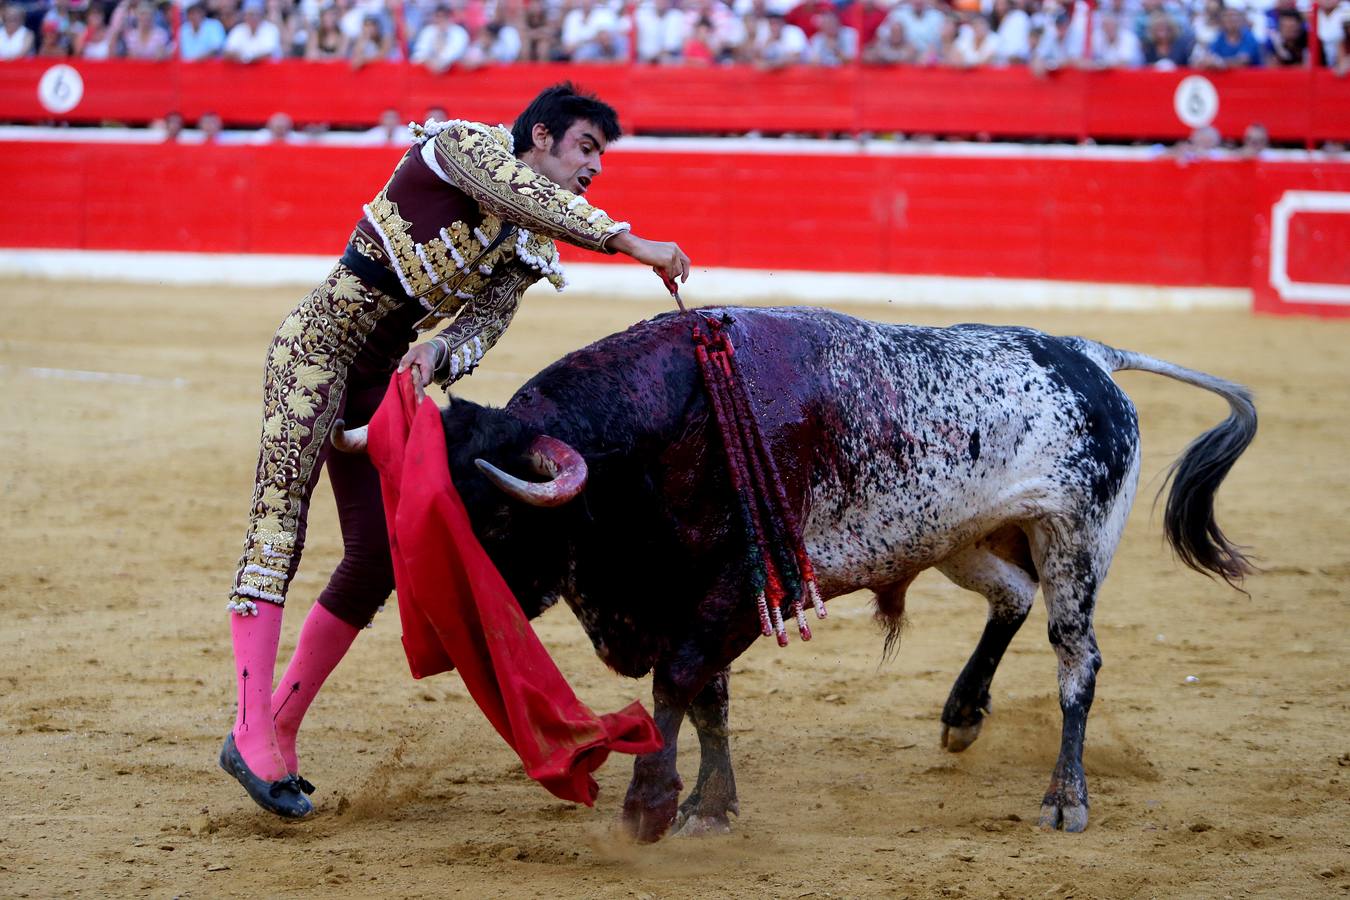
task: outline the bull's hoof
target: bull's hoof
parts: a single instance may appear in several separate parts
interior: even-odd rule
[[[652,843],[661,839],[676,821],[676,800],[670,802],[659,804],[654,807],[645,807],[632,802],[625,803],[622,821],[624,828],[633,839],[642,843]]]
[[[1086,829],[1088,822],[1088,806],[1081,804],[1070,805],[1058,803],[1047,798],[1042,807],[1038,824],[1041,828],[1051,830],[1061,830],[1072,833],[1080,833]]]
[[[731,833],[731,826],[726,814],[718,816],[710,816],[690,815],[682,818],[682,822],[677,823],[677,829],[672,836],[679,838],[700,837],[712,835],[723,835]]]
[[[943,748],[952,753],[962,752],[974,743],[980,734],[982,724],[982,720],[967,726],[951,726],[944,723],[941,736],[941,743]]]

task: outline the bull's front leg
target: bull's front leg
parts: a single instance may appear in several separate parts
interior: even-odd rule
[[[714,615],[715,605],[705,604],[699,631],[658,663],[653,672],[654,720],[664,741],[662,750],[636,758],[633,777],[624,804],[624,822],[630,832],[642,842],[658,841],[676,820],[682,783],[676,768],[678,732],[688,709],[695,703],[694,722],[700,733],[705,758],[699,782],[710,816],[736,810],[736,799],[726,741],[726,681],[716,677],[758,637],[758,619],[753,615]]]
[[[668,674],[657,670],[653,684],[654,720],[663,740],[663,747],[655,752],[638,756],[634,763],[634,774],[625,798],[623,810],[624,825],[631,835],[641,842],[655,842],[664,835],[676,818],[679,796],[683,786],[676,767],[678,733],[693,691],[671,679]]]
[[[729,746],[728,710],[729,702],[729,669],[723,669],[715,675],[695,698],[689,710],[689,718],[696,728],[700,743],[701,755],[699,774],[694,789],[680,806],[675,825],[677,836],[699,836],[709,834],[724,834],[730,831],[729,814],[740,814]]]

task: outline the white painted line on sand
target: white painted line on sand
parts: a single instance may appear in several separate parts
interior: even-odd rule
[[[6,375],[12,371],[31,377],[42,379],[84,382],[95,382],[181,389],[189,386],[190,380],[181,377],[163,378],[132,373],[107,372],[37,367],[12,367],[0,364],[0,375]]]

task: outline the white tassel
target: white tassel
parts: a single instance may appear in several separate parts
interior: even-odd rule
[[[226,606],[227,610],[243,617],[254,616],[258,615],[256,603],[251,600],[229,600]]]

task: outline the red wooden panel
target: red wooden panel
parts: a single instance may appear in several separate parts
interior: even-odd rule
[[[592,200],[631,221],[641,235],[680,241],[698,265],[781,270],[847,271],[1058,279],[1149,284],[1255,286],[1264,309],[1318,312],[1319,304],[1281,298],[1269,278],[1272,210],[1288,193],[1304,205],[1287,217],[1286,282],[1348,284],[1345,310],[1350,310],[1350,273],[1344,249],[1350,242],[1350,164],[1279,164],[1237,161],[1112,160],[859,154],[825,155],[616,151],[610,153]],[[0,244],[17,247],[337,254],[366,202],[386,179],[400,152],[392,148],[15,143],[0,158],[0,174],[11,189],[0,217]],[[606,258],[568,248],[565,259]]]
[[[1283,163],[1260,163],[1256,165],[1253,194],[1253,230],[1251,282],[1256,310],[1280,314],[1294,313],[1327,316],[1350,316],[1350,275],[1346,271],[1346,221],[1350,221],[1350,165],[1325,163],[1302,165]]]
[[[1341,284],[1350,287],[1350,209],[1342,213],[1299,213],[1294,215],[1289,224],[1289,247],[1287,269],[1289,275],[1295,282]]]
[[[1122,71],[1088,72],[1069,70],[1038,78],[1023,68],[962,70],[913,68],[796,68],[767,73],[744,67],[667,67],[519,65],[437,75],[409,64],[375,64],[354,72],[347,64],[287,61],[246,66],[228,63],[73,62],[85,82],[85,99],[62,119],[81,123],[106,119],[145,123],[177,108],[191,120],[211,109],[233,123],[259,124],[275,111],[287,111],[298,123],[373,124],[381,110],[393,106],[406,118],[421,119],[430,106],[444,107],[454,117],[508,123],[542,87],[571,78],[608,99],[619,109],[626,130],[644,132],[882,132],[978,134],[1017,138],[1177,139],[1190,131],[1175,116],[1172,100],[1177,84],[1191,72]],[[1276,140],[1350,140],[1350,81],[1323,70],[1258,70],[1204,73],[1220,94],[1216,128],[1235,138],[1252,122],[1263,122]],[[37,84],[49,61],[32,59],[0,64],[0,120],[42,121],[54,118],[37,103]]]
[[[84,247],[83,207],[84,203],[83,145],[61,145],[30,143],[13,143],[0,156],[0,183],[5,185],[6,201],[0,208],[0,245],[15,247]]]

